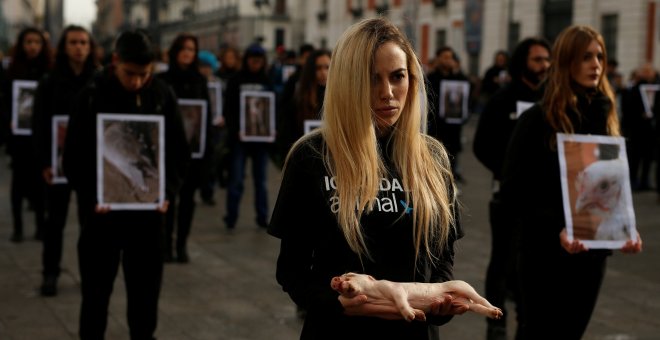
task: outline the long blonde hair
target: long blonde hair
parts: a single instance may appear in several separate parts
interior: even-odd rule
[[[603,61],[607,60],[605,44],[601,35],[591,27],[578,25],[568,27],[562,31],[555,42],[552,52],[553,56],[549,72],[547,85],[542,103],[546,113],[546,119],[555,132],[574,133],[574,128],[567,114],[566,109],[571,108],[577,111],[577,98],[574,90],[575,86],[571,75],[578,67],[587,48],[592,41],[596,41],[601,47],[603,54]],[[602,71],[596,90],[607,96],[612,104],[607,119],[607,131],[609,135],[617,136],[620,134],[618,117],[616,111],[615,98],[608,80],[606,76],[607,66],[604,61]],[[550,145],[555,145],[553,140]]]
[[[409,87],[406,102],[400,117],[394,127],[392,137],[394,170],[401,176],[406,193],[406,202],[413,202],[413,236],[417,259],[422,250],[431,261],[438,259],[436,255],[446,244],[450,230],[454,225],[454,214],[456,194],[447,154],[443,146],[434,139],[420,132],[426,125],[426,97],[419,94],[426,93],[422,68],[413,48],[396,26],[382,17],[360,21],[348,28],[340,38],[332,56],[326,88],[321,133],[326,141],[326,148],[323,152],[324,162],[330,174],[335,177],[339,207],[337,213],[338,222],[349,245],[361,257],[370,257],[364,238],[360,220],[363,213],[372,211],[379,191],[380,180],[388,175],[382,160],[383,150],[379,150],[370,101],[371,95],[371,81],[376,51],[384,43],[393,42],[406,53]]]

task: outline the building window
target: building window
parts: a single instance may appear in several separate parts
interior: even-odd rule
[[[615,59],[617,54],[617,46],[618,24],[618,14],[611,14],[607,15],[603,15],[602,20],[601,30],[603,38],[605,43],[606,49],[607,54],[610,59]]]
[[[277,48],[279,46],[285,46],[285,30],[282,28],[276,28],[275,31],[275,48]]]
[[[543,23],[543,36],[552,43],[562,30],[571,25],[572,21],[573,7],[573,0],[544,0],[544,4],[542,9]]]
[[[518,43],[520,39],[520,23],[516,22],[509,22],[507,44],[508,51],[513,52]]]
[[[435,44],[436,50],[447,45],[447,33],[445,29],[438,29],[437,31],[436,29],[435,40]]]
[[[286,13],[286,0],[276,0],[274,10],[274,14],[277,15],[285,15]]]

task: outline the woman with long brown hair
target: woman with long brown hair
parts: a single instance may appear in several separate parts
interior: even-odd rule
[[[521,289],[522,317],[517,339],[580,339],[585,331],[596,303],[599,290],[605,273],[606,259],[612,252],[607,249],[589,249],[578,239],[569,241],[565,226],[560,177],[560,169],[556,143],[557,133],[619,136],[619,127],[614,96],[606,76],[606,49],[602,36],[592,28],[585,26],[570,26],[558,36],[553,48],[552,60],[543,100],[521,116],[510,141],[503,172],[502,192],[508,208],[517,215],[518,271]],[[641,239],[632,237],[622,248],[622,252],[633,253],[641,251]]]

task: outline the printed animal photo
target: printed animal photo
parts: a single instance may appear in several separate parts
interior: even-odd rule
[[[197,159],[202,158],[205,151],[205,147],[207,124],[207,103],[205,100],[191,99],[179,99],[178,102],[183,121],[185,134],[192,151],[191,157]]]
[[[13,83],[12,127],[13,134],[18,135],[31,135],[32,133],[31,125],[34,96],[36,91],[37,83],[36,81],[16,80]]]
[[[209,81],[208,86],[210,102],[210,112],[213,118],[214,124],[220,124],[222,117],[222,83],[219,81]]]
[[[64,175],[62,165],[62,158],[67,129],[68,127],[68,116],[57,115],[52,118],[52,139],[51,144],[52,148],[51,153],[51,166],[53,174],[53,183],[67,183],[67,179]]]
[[[620,248],[629,239],[635,240],[637,236],[630,184],[627,156],[623,138],[619,137],[563,134],[559,133],[557,137],[566,225],[569,238],[582,240],[588,248]]]
[[[273,92],[265,91],[241,91],[240,129],[242,141],[269,142],[273,142],[275,138],[275,96]]]
[[[450,81],[446,80],[441,82],[440,87],[440,116],[444,118],[445,122],[449,124],[462,124],[468,117],[468,108],[469,90],[470,86],[468,81]]]
[[[98,114],[97,119],[97,187],[99,204],[109,206],[111,210],[145,210],[158,208],[164,200],[164,121],[162,116],[158,116],[123,114]]]

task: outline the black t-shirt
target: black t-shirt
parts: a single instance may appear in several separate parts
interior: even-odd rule
[[[372,211],[363,215],[361,225],[371,259],[363,257],[361,262],[359,256],[351,250],[341,230],[334,212],[337,207],[333,178],[329,175],[323,160],[324,143],[319,133],[294,147],[284,171],[282,183],[269,228],[271,234],[281,239],[281,248],[277,266],[277,280],[296,303],[307,310],[307,315],[300,339],[323,339],[336,337],[362,339],[368,338],[437,339],[437,328],[433,326],[447,322],[451,317],[429,317],[427,322],[390,321],[377,318],[345,316],[336,291],[331,290],[330,283],[332,277],[348,272],[366,273],[376,278],[400,282],[442,282],[452,279],[454,252],[453,242],[463,235],[458,222],[443,253],[437,254],[440,259],[433,265],[424,260],[424,254],[420,254],[420,259],[416,269],[412,227],[411,203],[406,204],[401,178],[395,174],[382,179],[378,198]]]

